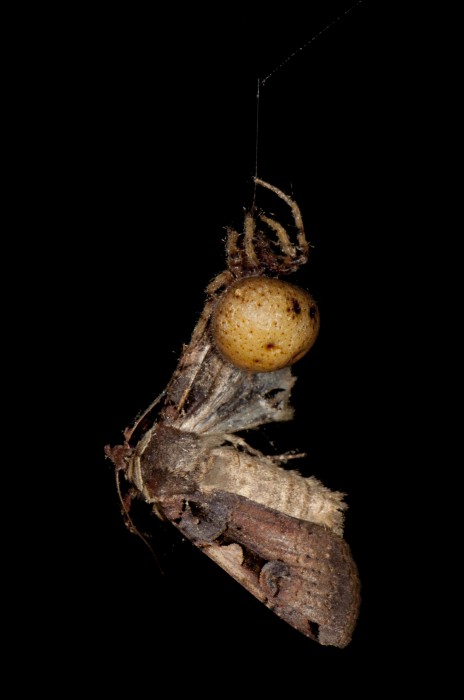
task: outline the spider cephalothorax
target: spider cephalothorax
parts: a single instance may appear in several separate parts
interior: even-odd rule
[[[256,177],[255,183],[273,192],[290,207],[294,221],[297,243],[292,243],[287,231],[278,221],[262,213],[256,213],[255,207],[245,213],[243,233],[239,233],[231,227],[227,227],[226,253],[227,257],[228,270],[217,277],[208,287],[208,291],[213,291],[234,278],[242,277],[246,275],[260,275],[268,272],[272,274],[289,274],[296,271],[299,267],[307,262],[309,246],[305,235],[301,213],[297,204],[287,195],[276,187]],[[271,242],[268,234],[269,230],[273,233],[276,240]]]

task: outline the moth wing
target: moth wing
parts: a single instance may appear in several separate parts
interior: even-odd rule
[[[163,505],[166,514],[187,537],[258,599],[289,624],[307,636],[323,645],[345,647],[351,639],[358,615],[360,602],[360,587],[358,573],[348,545],[341,537],[323,526],[289,516],[261,505],[237,495],[219,491],[208,494],[199,491],[185,500],[170,496]]]

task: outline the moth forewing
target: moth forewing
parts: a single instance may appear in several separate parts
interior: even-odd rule
[[[234,504],[231,508],[229,525],[222,544],[215,542],[202,550],[282,619],[307,636],[323,645],[343,647],[349,643],[357,620],[360,590],[358,574],[348,546],[344,540],[330,530],[311,522],[300,520],[250,501],[229,495]],[[225,543],[230,539],[236,540],[230,544]],[[224,495],[220,500],[228,500]]]

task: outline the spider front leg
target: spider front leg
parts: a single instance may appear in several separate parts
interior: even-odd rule
[[[278,188],[258,178],[255,178],[255,183],[260,185],[268,189],[273,192],[288,205],[291,210],[297,232],[298,248],[303,255],[307,255],[309,249],[309,245],[306,239],[301,212],[296,202]],[[288,236],[285,231],[285,235],[288,241]]]
[[[297,241],[296,245],[292,243],[286,229],[281,224],[270,217],[260,214],[259,218],[272,230],[277,234],[278,243],[283,255],[274,255],[272,266],[277,272],[287,273],[296,271],[300,266],[306,263],[308,258],[309,246],[305,233],[301,213],[299,207],[289,196],[276,187],[256,177],[255,180],[256,184],[263,186],[273,192],[282,200],[287,204],[291,211],[297,232]]]

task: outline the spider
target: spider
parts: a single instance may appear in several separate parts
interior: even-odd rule
[[[286,230],[279,222],[261,213],[257,215],[259,220],[267,225],[277,236],[277,243],[280,253],[273,250],[267,236],[258,228],[254,209],[245,213],[243,234],[239,234],[235,229],[227,226],[226,254],[228,269],[217,276],[207,287],[207,293],[212,294],[222,287],[226,286],[238,278],[249,275],[260,275],[266,270],[276,274],[290,274],[306,263],[308,258],[309,246],[305,235],[301,213],[297,204],[287,195],[276,187],[258,178],[254,178],[255,183],[273,192],[288,205],[292,213],[297,233],[297,245],[292,243]]]
[[[256,371],[273,371],[292,364],[305,355],[315,341],[319,330],[319,316],[316,304],[310,295],[299,287],[264,274],[269,272],[275,275],[292,273],[307,262],[309,246],[305,235],[300,209],[292,199],[276,187],[255,177],[255,183],[272,191],[290,207],[297,232],[297,243],[292,243],[286,229],[274,219],[261,213],[255,214],[254,208],[245,214],[244,230],[241,235],[234,228],[227,227],[226,254],[228,269],[218,275],[208,286],[206,290],[208,297],[203,313],[192,337],[193,342],[203,335],[211,318],[211,335],[216,347],[225,359],[241,369]],[[276,240],[271,242],[261,226],[263,222],[276,236]]]

